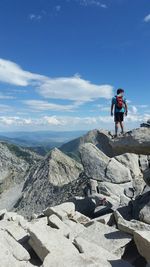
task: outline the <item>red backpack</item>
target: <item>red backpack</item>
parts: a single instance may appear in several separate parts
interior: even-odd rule
[[[118,109],[122,109],[124,105],[123,98],[122,96],[116,96],[116,100],[117,104],[116,102],[116,106]]]

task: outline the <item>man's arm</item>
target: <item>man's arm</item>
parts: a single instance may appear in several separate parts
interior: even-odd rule
[[[128,106],[126,101],[125,103],[125,113],[126,117],[128,113]]]
[[[111,116],[113,116],[114,104],[112,100],[111,109]]]

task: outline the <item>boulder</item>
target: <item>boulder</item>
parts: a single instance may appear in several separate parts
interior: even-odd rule
[[[149,155],[150,153],[150,128],[139,128],[135,129],[126,133],[125,134],[124,136],[111,140],[110,139],[110,144],[113,150],[115,155],[120,155],[124,153],[131,153]]]
[[[49,253],[55,255],[58,253],[59,255],[70,256],[70,258],[78,255],[78,252],[70,240],[63,236],[61,232],[60,232],[56,229],[54,229],[44,223],[42,219],[40,219],[34,223],[29,225],[28,231],[30,235],[29,243],[40,259],[43,261]]]
[[[5,209],[1,210],[0,211],[0,219],[1,221],[4,217],[5,213],[7,213],[7,210]]]
[[[122,260],[118,257],[110,252],[109,252],[103,248],[80,237],[79,237],[74,240],[75,245],[78,247],[79,252],[83,255],[88,259],[93,258],[95,262],[95,265],[97,262],[97,266],[101,267],[105,266],[106,267],[112,266],[112,262],[114,267],[121,266],[119,267],[127,266],[125,267],[131,266],[130,264]]]
[[[86,226],[84,227],[88,227],[90,226],[96,222],[98,222],[109,225],[109,226],[113,226],[115,223],[114,217],[113,213],[109,213],[104,215],[103,215],[96,218],[92,219],[84,225]]]
[[[9,251],[12,255],[17,261],[28,261],[30,260],[30,256],[28,252],[24,249],[22,245],[21,245],[17,242],[16,241],[9,233],[3,230],[0,230],[0,241],[6,248],[6,250],[10,250]]]
[[[84,225],[90,221],[90,218],[84,215],[77,211],[75,213],[70,216],[69,215],[69,219],[76,222],[77,223],[83,224]]]
[[[115,211],[114,214],[115,219],[119,230],[126,233],[131,234],[133,235],[135,231],[150,231],[150,225],[148,225],[144,223],[137,220],[133,220],[129,221],[125,220],[118,211]]]
[[[75,204],[72,202],[67,202],[62,204],[61,204],[54,207],[49,207],[45,210],[43,211],[44,215],[48,217],[52,215],[53,214],[57,215],[61,220],[65,220],[66,219],[70,216],[73,216],[75,213]]]
[[[16,241],[25,242],[28,240],[29,236],[29,234],[20,226],[19,226],[17,222],[10,221],[6,221],[4,220],[0,222],[0,229],[8,232]]]
[[[108,164],[107,168],[106,169],[106,176],[105,180],[106,180],[113,183],[118,184],[130,182],[132,179],[131,174],[128,168],[123,165],[114,158],[112,158]]]
[[[148,262],[150,263],[150,232],[148,231],[138,231],[134,232],[134,240],[136,245],[139,252],[147,261]]]
[[[129,169],[133,178],[136,177],[140,176],[141,174],[141,172],[139,164],[139,156],[135,154],[131,153],[126,153],[115,157],[115,159],[119,161],[122,164]]]
[[[81,237],[89,242],[93,243],[105,249],[118,256],[124,255],[123,254],[126,246],[131,240],[132,239],[130,235],[127,234],[115,229],[115,228],[110,227],[99,222],[95,222],[95,223],[85,229],[80,235],[80,237]]]
[[[149,163],[147,155],[140,155],[139,158],[139,163],[141,171],[143,172],[149,167]]]
[[[70,255],[68,249],[68,253],[66,253],[64,254],[59,251],[53,252],[48,254],[45,259],[43,265],[43,267],[51,267],[49,266],[56,267],[91,267],[102,267],[96,263],[94,259],[85,258],[78,253],[77,255]]]
[[[139,217],[140,220],[148,224],[150,224],[150,199],[147,204],[140,210]]]
[[[139,220],[145,223],[149,223],[150,221],[149,215],[150,211],[150,193],[149,188],[146,187],[146,188],[142,195],[138,196],[133,202],[132,200],[132,218],[138,220]]]
[[[84,230],[84,226],[79,223],[73,222],[75,221],[69,220],[69,219],[63,222],[61,221],[59,217],[58,217],[55,214],[51,215],[48,219],[48,225],[52,227],[52,228],[59,229],[59,230],[64,236],[72,238],[74,236],[75,236],[81,232],[85,231]]]
[[[124,195],[125,191],[133,185],[129,182],[130,183],[120,184],[116,184],[109,182],[99,182],[98,185],[99,191],[100,193],[111,197],[113,195],[114,195],[119,198],[123,195]]]
[[[83,165],[85,174],[88,176],[86,177],[92,178],[99,181],[103,181],[105,176],[105,170],[107,166],[110,159],[102,152],[95,146],[91,143],[87,143],[83,145],[80,148],[81,161]]]
[[[79,150],[80,146],[86,143],[91,143],[96,146],[105,154],[110,157],[114,156],[113,155],[113,151],[111,145],[109,144],[109,140],[112,139],[110,132],[100,129],[95,129],[88,132],[84,135],[76,139],[70,141],[64,144],[60,147],[60,150],[67,154],[71,155],[71,156],[79,159]]]
[[[145,182],[149,187],[150,185],[150,168],[147,168],[143,173],[143,177]]]

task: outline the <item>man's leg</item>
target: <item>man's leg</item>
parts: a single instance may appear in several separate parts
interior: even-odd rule
[[[124,124],[122,120],[120,123],[121,130],[121,134],[125,133],[124,132]]]
[[[117,120],[115,123],[115,135],[117,138],[119,126],[119,122]]]

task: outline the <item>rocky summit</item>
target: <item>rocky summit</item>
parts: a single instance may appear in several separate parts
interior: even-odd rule
[[[0,252],[1,266],[15,266],[20,267],[24,266],[59,267],[81,266],[100,267],[150,267],[149,253],[150,249],[150,187],[150,127],[141,127],[114,139],[110,132],[99,130],[92,130],[82,137],[71,141],[58,149],[54,148],[45,157],[41,157],[32,152],[19,147],[11,148],[5,144],[1,144],[0,150],[1,164],[1,203],[3,203],[0,213]],[[14,194],[17,185],[21,185],[19,194]],[[12,199],[12,195],[17,196]]]

